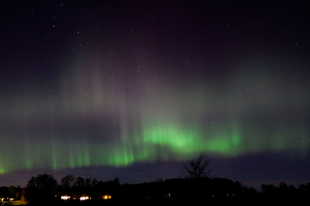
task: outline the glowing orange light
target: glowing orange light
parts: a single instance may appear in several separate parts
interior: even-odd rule
[[[106,199],[111,199],[111,196],[109,195],[105,195],[104,194],[103,199],[108,200]]]
[[[80,201],[84,201],[89,199],[89,196],[82,196],[81,198],[80,196]]]

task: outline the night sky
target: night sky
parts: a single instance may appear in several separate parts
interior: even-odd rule
[[[24,187],[32,176],[45,173],[52,174],[58,181],[67,174],[85,177],[95,177],[103,181],[118,177],[122,183],[138,183],[179,177],[185,161],[198,157],[202,151],[212,160],[210,166],[216,176],[240,181],[244,185],[259,188],[262,183],[278,185],[280,181],[297,186],[310,182],[310,71],[310,10],[305,1],[232,1],[174,1],[106,1],[53,1],[8,1],[1,5],[0,65],[0,186],[20,185]]]

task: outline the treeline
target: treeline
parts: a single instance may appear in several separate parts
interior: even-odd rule
[[[93,199],[102,199],[102,196],[106,194],[114,194],[117,196],[120,183],[119,179],[115,178],[112,180],[104,181],[98,180],[95,178],[84,178],[80,176],[76,177],[72,175],[68,175],[62,178],[60,184],[57,181],[52,175],[46,174],[40,174],[35,177],[32,177],[28,182],[24,192],[24,196],[26,201],[33,202],[37,202],[49,200],[49,201],[56,200],[60,200],[61,196],[70,196],[70,199],[78,199],[82,196],[87,196]]]
[[[284,182],[280,182],[278,187],[273,185],[274,184],[262,184],[261,186],[261,190],[264,195],[272,197],[283,197],[288,198],[286,197],[310,196],[310,183],[304,184],[299,185],[297,189],[294,185],[288,185]]]
[[[93,200],[102,200],[104,195],[110,195],[113,200],[144,200],[148,199],[155,200],[163,199],[196,200],[210,198],[226,198],[237,197],[243,195],[257,194],[255,189],[244,186],[239,182],[224,178],[189,178],[159,179],[155,181],[136,184],[121,183],[118,177],[111,180],[105,181],[98,180],[95,178],[85,178],[78,176],[68,175],[62,178],[59,184],[52,175],[46,174],[40,174],[35,177],[31,177],[26,186],[20,193],[19,198],[23,199],[30,202],[36,202],[60,200],[61,196],[70,196],[72,200],[76,199],[77,200],[82,196],[88,196]],[[4,193],[0,195],[4,197]]]
[[[36,203],[61,201],[61,196],[70,196],[70,201],[79,201],[79,197],[86,196],[91,197],[91,201],[102,201],[105,195],[111,196],[111,201],[141,201],[149,201],[156,200],[190,202],[195,201],[200,203],[213,202],[217,204],[218,201],[225,202],[250,203],[253,201],[258,204],[267,201],[273,201],[274,204],[282,201],[293,203],[303,200],[307,200],[310,195],[310,183],[299,185],[298,189],[292,185],[288,185],[283,182],[279,183],[279,187],[269,184],[262,184],[261,187],[262,192],[258,192],[253,188],[242,185],[239,181],[235,181],[225,178],[189,178],[159,179],[155,181],[136,184],[121,183],[118,177],[107,181],[102,181],[95,178],[85,178],[78,176],[68,175],[62,178],[60,184],[52,175],[46,174],[41,174],[30,178],[25,188],[15,187],[4,187],[0,188],[0,197],[11,198],[22,200],[33,203]]]

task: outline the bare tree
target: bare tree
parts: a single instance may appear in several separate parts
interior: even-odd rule
[[[211,168],[210,170],[209,167],[209,165],[211,161],[211,159],[206,159],[206,157],[204,153],[201,153],[198,158],[191,160],[188,161],[186,165],[184,165],[181,176],[184,178],[189,179],[205,178],[209,178],[213,177]]]
[[[85,179],[83,177],[77,176],[79,177],[76,177],[74,182],[73,183],[73,187],[78,188],[83,188],[87,185],[85,185]]]
[[[64,187],[68,188],[72,187],[73,183],[74,183],[75,177],[72,175],[67,175],[61,179],[61,185]]]

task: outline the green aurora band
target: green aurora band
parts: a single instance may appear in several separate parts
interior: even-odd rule
[[[8,101],[6,107],[2,108],[1,112],[8,123],[3,123],[0,135],[2,141],[0,148],[0,174],[7,173],[21,169],[46,168],[56,169],[106,165],[120,167],[129,165],[138,162],[153,162],[159,160],[174,160],[183,161],[194,157],[202,151],[214,156],[233,157],[250,153],[257,153],[267,151],[282,151],[293,150],[299,152],[301,157],[309,147],[308,137],[309,131],[307,126],[293,121],[298,117],[292,117],[292,114],[283,112],[288,106],[299,104],[299,108],[291,113],[301,113],[308,105],[300,98],[305,91],[290,91],[290,98],[297,101],[286,101],[286,105],[281,105],[286,99],[281,96],[275,97],[271,95],[263,96],[271,90],[276,94],[284,85],[272,86],[253,80],[257,85],[251,85],[244,88],[242,82],[246,82],[245,77],[234,77],[226,84],[234,86],[216,91],[207,88],[206,81],[202,80],[198,83],[202,89],[198,89],[167,80],[163,81],[144,77],[144,81],[121,79],[107,77],[98,70],[94,69],[90,75],[84,70],[63,75],[58,89],[54,95],[49,95],[27,92],[20,97],[24,102]],[[283,115],[281,122],[274,122],[267,114]],[[273,102],[278,102],[276,108]]]
[[[6,173],[23,168],[30,169],[44,167],[51,167],[55,169],[82,167],[96,165],[125,166],[136,162],[162,160],[184,160],[193,157],[202,151],[215,155],[230,157],[239,155],[267,150],[276,151],[281,151],[289,148],[294,150],[307,149],[305,144],[290,144],[296,133],[289,135],[286,134],[287,138],[283,138],[284,131],[277,131],[277,137],[273,139],[262,141],[254,137],[250,147],[245,140],[247,139],[242,132],[238,132],[236,128],[231,128],[229,132],[222,129],[217,130],[211,135],[205,138],[203,133],[193,129],[183,127],[169,126],[169,123],[164,122],[156,126],[147,126],[141,131],[137,131],[133,134],[122,134],[121,141],[110,145],[103,142],[99,144],[91,144],[85,139],[79,138],[78,142],[65,140],[49,141],[29,142],[24,146],[16,145],[17,152],[9,150],[1,150],[1,173]],[[297,127],[295,131],[300,131]]]

